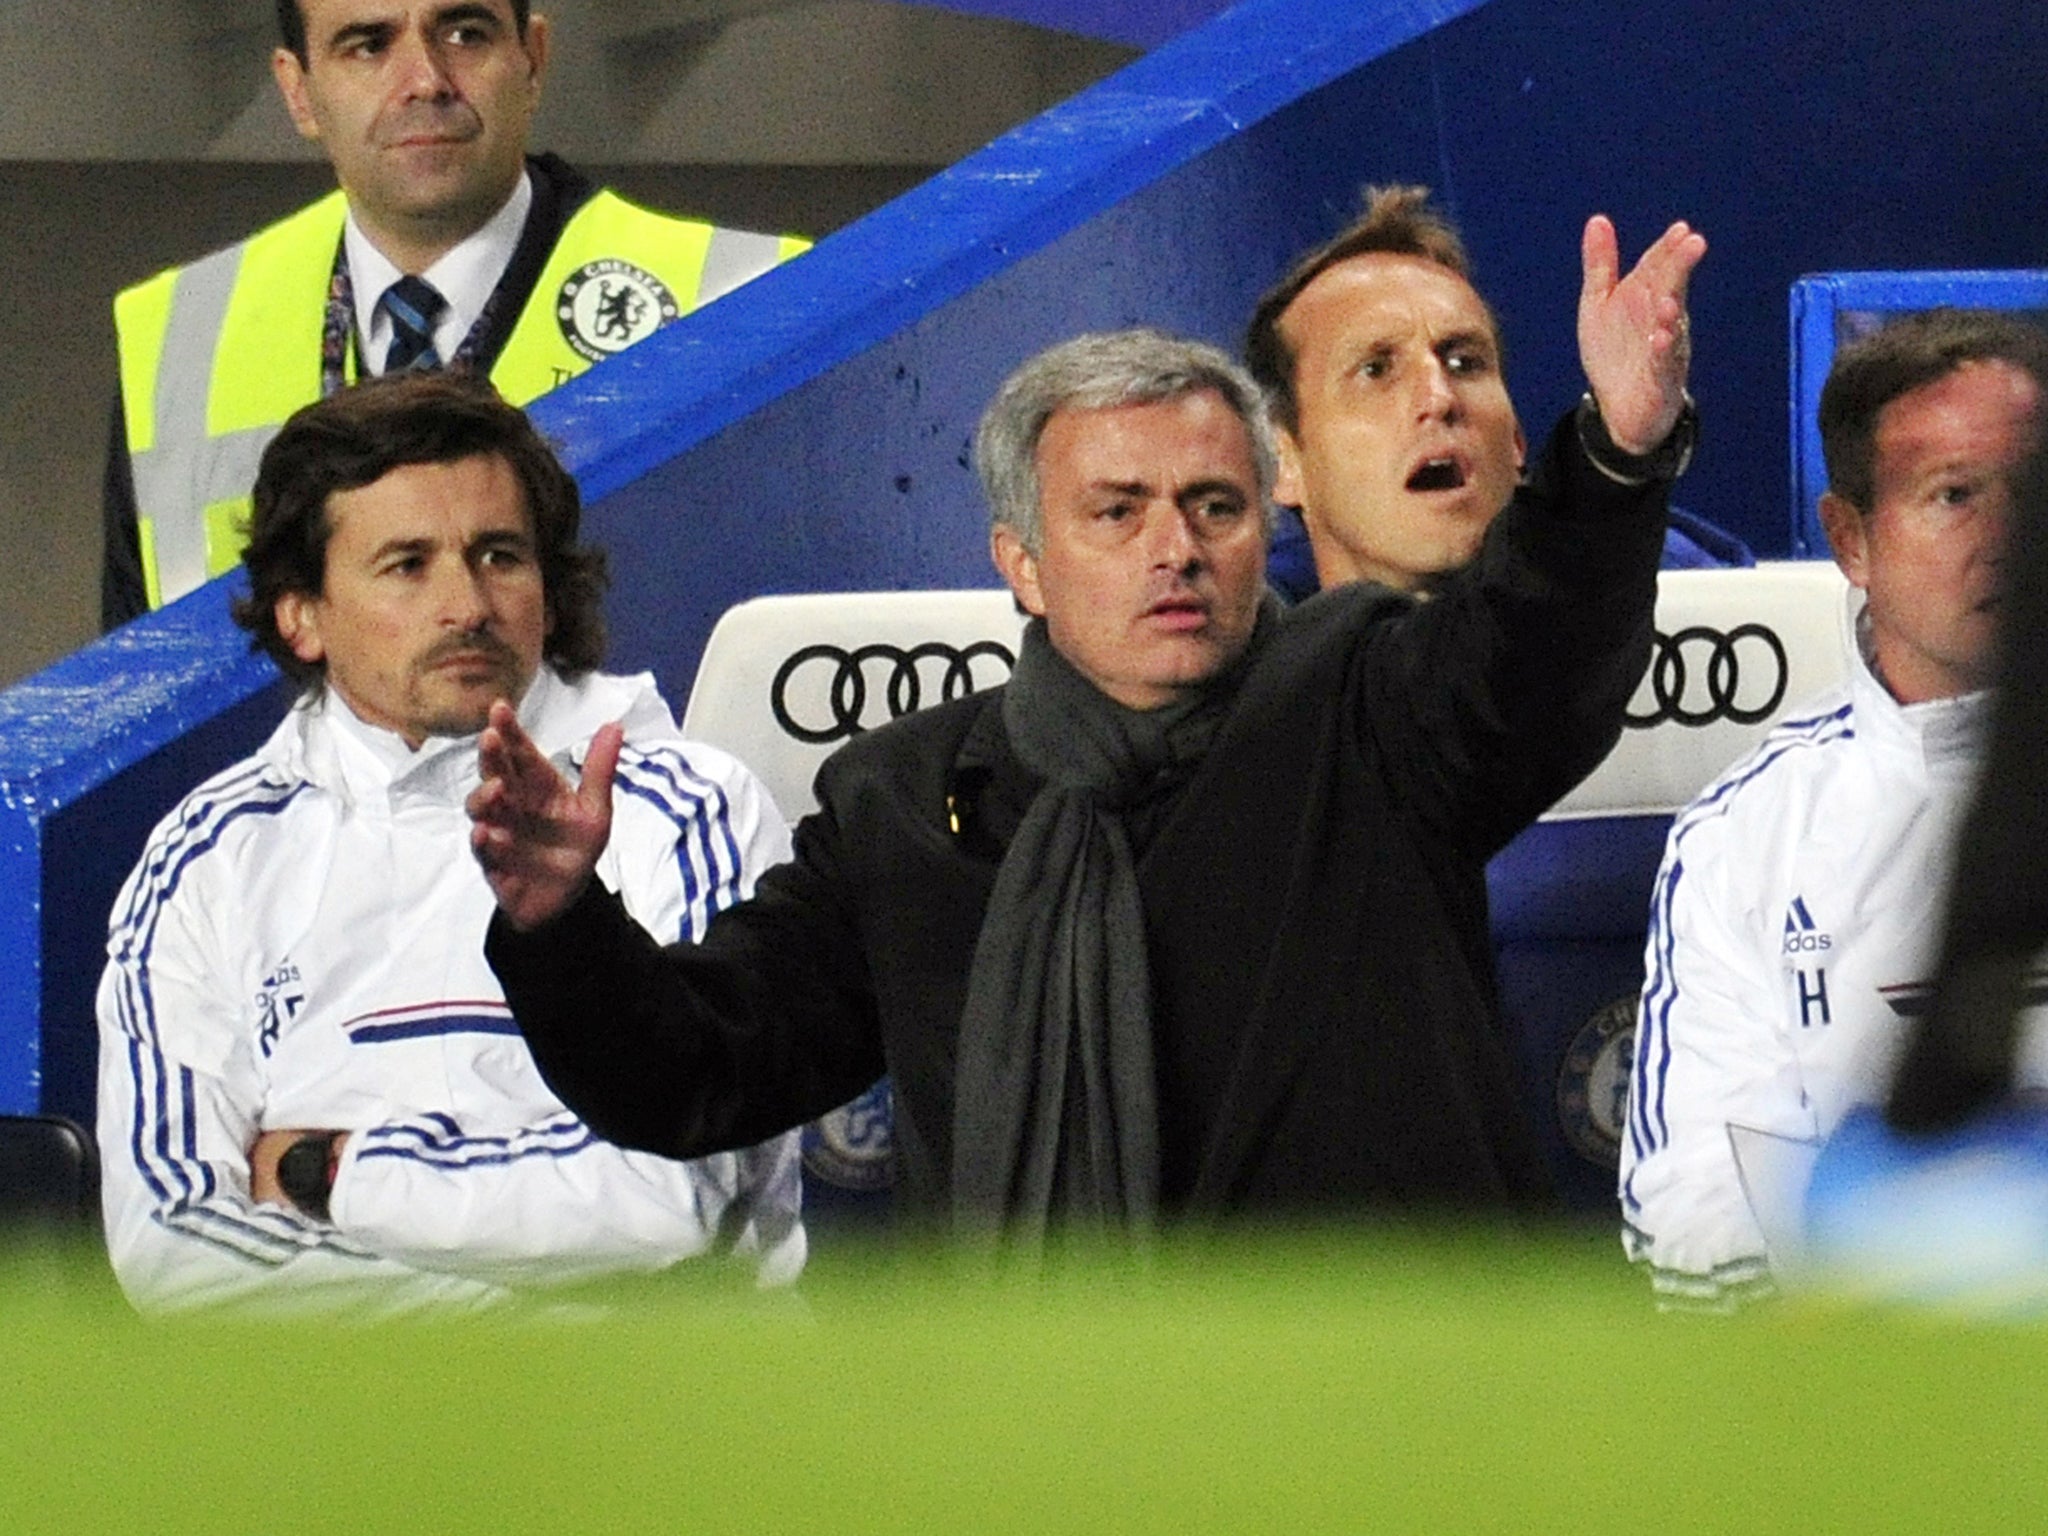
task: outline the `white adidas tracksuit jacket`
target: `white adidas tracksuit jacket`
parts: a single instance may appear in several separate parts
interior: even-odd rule
[[[1901,707],[1880,684],[1854,635],[1861,600],[1852,596],[1844,637],[1851,656],[1849,688],[1789,716],[1675,820],[1654,892],[1619,1179],[1625,1246],[1630,1258],[1649,1267],[1661,1303],[1722,1308],[1774,1288],[1775,1274],[1796,1263],[1796,1218],[1813,1152],[1851,1106],[1881,1100],[1911,1021],[1929,997],[1954,836],[1971,789],[1989,713],[1986,694]],[[2027,1081],[2045,1081],[2038,1029],[2020,1066]]]
[[[685,1164],[600,1143],[542,1083],[481,951],[493,900],[469,849],[464,799],[478,781],[475,739],[432,739],[413,755],[395,735],[365,726],[329,691],[298,705],[260,751],[194,790],[159,826],[115,905],[100,996],[99,1131],[109,1252],[126,1293],[149,1311],[236,1301],[377,1314],[498,1302],[520,1289],[664,1266],[710,1249],[723,1220],[769,1281],[793,1277],[804,1261],[797,1137]],[[650,678],[591,675],[569,684],[544,667],[520,709],[529,733],[557,762],[576,760],[599,725],[623,717],[629,734],[615,789],[615,826],[599,875],[658,938],[692,937],[788,851],[787,830],[763,786],[729,755],[681,739]],[[333,1188],[331,1227],[248,1197],[247,1148],[264,1127],[351,1130]]]

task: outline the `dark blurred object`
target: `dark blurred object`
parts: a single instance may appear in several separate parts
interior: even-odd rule
[[[28,1231],[48,1235],[81,1235],[97,1232],[99,1184],[97,1153],[91,1138],[78,1124],[57,1116],[0,1116],[0,1240]]]
[[[2020,480],[2006,554],[1991,738],[1974,801],[1961,832],[1932,1006],[1907,1044],[1886,1116],[1892,1128],[1912,1136],[1947,1132],[2010,1097],[2019,1013],[2032,1002],[2048,1000],[2034,963],[2048,945],[2048,451],[2037,450]]]

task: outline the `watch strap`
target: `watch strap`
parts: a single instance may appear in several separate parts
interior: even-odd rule
[[[340,1133],[329,1131],[310,1133],[297,1140],[280,1155],[276,1167],[277,1182],[284,1194],[304,1213],[323,1223],[331,1222],[330,1205],[333,1182],[333,1147]]]
[[[1690,393],[1684,395],[1681,411],[1663,442],[1645,454],[1632,454],[1619,447],[1611,436],[1592,391],[1584,393],[1574,418],[1581,445],[1595,468],[1610,479],[1629,487],[1676,480],[1689,467],[1698,438],[1698,414]]]

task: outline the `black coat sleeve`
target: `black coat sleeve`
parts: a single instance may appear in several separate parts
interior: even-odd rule
[[[754,897],[718,915],[700,943],[662,947],[633,922],[616,898],[596,885],[556,921],[525,934],[495,915],[485,950],[544,1079],[600,1135],[618,1144],[682,1158],[746,1146],[814,1118],[858,1095],[885,1072],[879,1025],[854,908],[836,880],[835,830],[823,811],[798,828],[796,858],[764,875]]]
[[[141,559],[137,504],[126,435],[124,403],[117,388],[109,427],[107,456],[103,472],[103,543],[101,620],[104,633],[148,611],[147,593]]]
[[[1351,684],[1380,751],[1395,765],[1417,816],[1487,857],[1587,775],[1614,746],[1649,652],[1669,484],[1619,485],[1592,466],[1569,414],[1558,424],[1532,474],[1488,532],[1477,558],[1428,600],[1370,632]]]

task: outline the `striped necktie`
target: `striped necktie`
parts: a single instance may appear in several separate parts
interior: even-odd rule
[[[379,299],[379,305],[392,320],[393,334],[385,359],[384,373],[395,373],[410,369],[434,369],[442,365],[433,340],[434,324],[447,306],[447,301],[432,285],[418,276],[406,275],[390,286]]]

